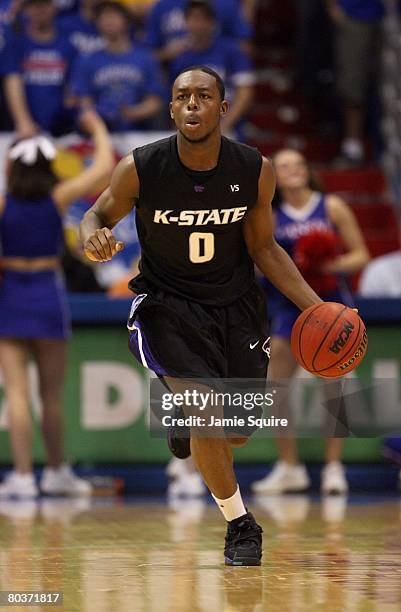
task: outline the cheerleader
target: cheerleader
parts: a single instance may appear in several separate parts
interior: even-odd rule
[[[43,134],[15,142],[8,151],[6,195],[0,201],[1,280],[0,285],[0,361],[7,399],[9,431],[14,467],[0,486],[0,497],[33,498],[41,492],[56,495],[86,495],[92,493],[89,483],[77,477],[64,462],[63,447],[62,391],[67,357],[67,342],[70,335],[70,319],[64,286],[60,270],[60,256],[63,244],[63,214],[74,200],[104,188],[112,169],[113,161],[111,142],[102,120],[90,109],[81,116],[81,127],[92,136],[94,143],[94,155],[91,165],[74,178],[59,181],[51,167],[57,153],[53,143]],[[29,407],[28,361],[31,356],[38,368],[40,398],[42,405],[41,427],[47,455],[47,465],[43,471],[38,489],[32,469],[32,423]]]
[[[275,238],[294,259],[307,281],[324,300],[352,304],[352,300],[345,277],[362,269],[369,259],[369,254],[358,224],[350,207],[341,199],[335,195],[320,193],[304,158],[297,150],[286,149],[278,152],[274,158],[277,186],[277,204],[275,212]],[[267,288],[270,308],[272,312],[271,331],[271,347],[269,367],[269,380],[291,379],[298,365],[290,349],[290,339],[292,327],[300,311],[270,284]],[[305,466],[299,463],[296,439],[288,437],[277,439],[280,459],[267,476],[251,485],[252,490],[257,493],[275,493],[298,492],[308,489],[310,482]],[[322,473],[321,488],[323,493],[347,493],[348,487],[343,466],[341,462],[342,438],[329,438],[326,445],[325,466]],[[340,245],[344,247],[345,252],[341,254]]]

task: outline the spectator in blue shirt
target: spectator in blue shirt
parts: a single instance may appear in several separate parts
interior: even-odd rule
[[[380,0],[326,0],[330,16],[336,28],[335,49],[337,91],[343,101],[344,131],[340,161],[345,165],[359,166],[364,160],[364,150],[363,141],[369,88],[377,72],[380,55],[380,23],[384,15],[385,9],[384,3]]]
[[[94,20],[94,9],[100,0],[81,0],[79,10],[79,12],[59,17],[57,22],[60,29],[68,38],[70,42],[79,53],[84,54],[94,52],[104,47],[104,42],[97,29]]]
[[[25,0],[23,8],[26,19],[23,32],[9,35],[3,55],[2,71],[5,76],[4,80],[6,100],[19,137],[28,137],[41,129],[56,134],[66,131],[67,125],[64,103],[65,86],[74,57],[74,51],[69,42],[57,32],[54,23],[56,9],[51,0]]]
[[[188,48],[188,42],[185,15],[186,0],[159,0],[152,8],[148,17],[145,29],[145,44],[153,49],[160,61],[172,61]],[[251,36],[251,28],[243,16],[241,6],[238,0],[214,0],[213,5],[219,26],[219,34],[224,37],[233,39],[241,43],[248,41]]]
[[[248,111],[252,101],[253,93],[254,75],[250,61],[246,54],[241,50],[236,42],[218,36],[218,26],[215,12],[212,5],[206,0],[190,0],[185,10],[186,28],[188,32],[188,48],[170,64],[169,71],[171,85],[184,69],[194,65],[206,65],[216,71],[222,78],[226,84],[226,96],[231,105],[226,116],[222,121],[222,126],[225,132],[238,128],[241,121]]]
[[[4,66],[4,52],[6,45],[6,41],[14,21],[19,8],[20,0],[0,0],[0,66]],[[2,113],[0,113],[0,130],[12,130],[12,122],[9,114],[5,112],[6,106],[4,98],[2,71],[0,69],[0,76],[1,80],[0,85],[0,108],[2,109]]]
[[[163,91],[157,63],[147,51],[133,46],[129,33],[131,19],[127,10],[116,2],[104,1],[97,6],[95,12],[96,25],[105,42],[104,49],[81,59],[74,73],[74,78],[71,88],[74,95],[78,96],[82,105],[94,104],[98,112],[106,122],[110,130],[116,132],[148,126],[148,122],[160,112]]]

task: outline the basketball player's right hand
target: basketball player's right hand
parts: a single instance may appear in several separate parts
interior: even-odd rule
[[[121,241],[117,241],[110,229],[106,228],[97,229],[83,244],[84,253],[89,260],[96,262],[103,262],[110,261],[115,254],[121,251],[125,248],[125,244]]]

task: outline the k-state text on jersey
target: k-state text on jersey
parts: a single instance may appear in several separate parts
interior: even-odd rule
[[[153,219],[154,223],[163,224],[176,224],[182,226],[193,226],[191,225],[201,226],[211,224],[218,225],[234,223],[241,220],[244,216],[247,210],[247,205],[242,207],[219,209],[192,210],[176,211],[172,209],[166,210],[155,210]]]

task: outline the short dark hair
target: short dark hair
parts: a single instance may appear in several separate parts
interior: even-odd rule
[[[94,19],[97,20],[101,16],[103,12],[108,10],[112,10],[120,14],[125,20],[127,24],[131,25],[132,19],[130,12],[121,4],[115,1],[111,0],[103,0],[94,6],[93,11]]]
[[[182,74],[192,71],[200,71],[209,74],[215,78],[217,87],[221,96],[221,100],[225,100],[225,86],[223,81],[220,75],[216,71],[209,67],[205,65],[193,65],[180,71],[176,78],[177,78]]]
[[[212,19],[216,19],[216,13],[213,5],[207,0],[189,0],[186,4],[184,11],[184,16],[187,18],[190,12],[197,9],[202,11],[206,17]]]
[[[10,169],[7,180],[7,192],[13,197],[25,200],[37,201],[50,196],[53,188],[57,184],[59,180],[53,169],[52,162],[45,158],[39,150],[37,159],[35,163],[31,165],[27,165],[19,159],[11,162]],[[12,143],[11,148],[15,145],[18,141]]]

